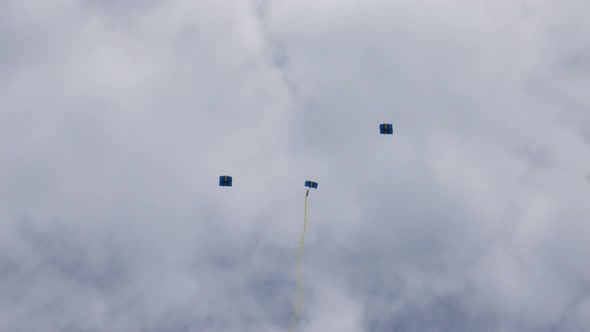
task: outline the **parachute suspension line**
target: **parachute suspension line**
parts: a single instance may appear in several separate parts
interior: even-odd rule
[[[309,192],[309,188],[306,193],[305,199],[304,210],[304,225],[298,253],[297,274],[296,306],[295,311],[292,321],[291,327],[288,331],[292,332],[294,331],[297,320],[301,310],[302,302],[302,283],[301,266],[303,254],[307,220],[307,201]]]

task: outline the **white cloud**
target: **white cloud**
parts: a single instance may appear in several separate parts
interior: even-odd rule
[[[472,331],[586,331],[590,325],[587,315],[587,239],[589,147],[588,42],[587,3],[572,0],[560,2],[445,2],[386,1],[147,2],[125,3],[64,1],[50,4],[8,1],[0,13],[0,70],[0,279],[0,330],[128,330],[284,331],[293,311],[296,252],[302,225],[304,180],[316,180],[320,187],[310,193],[308,238],[304,261],[305,303],[301,326],[307,331],[463,330]],[[218,175],[234,175],[234,188],[217,188]],[[394,123],[393,137],[377,135],[380,122]]]

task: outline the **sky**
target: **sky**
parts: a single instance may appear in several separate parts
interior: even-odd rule
[[[320,184],[309,195],[307,234],[302,268],[304,301],[297,332],[466,331],[573,332],[590,330],[590,203],[590,39],[589,2],[583,0],[459,1],[372,0],[126,1],[72,0],[38,1],[5,0],[0,5],[0,331],[171,331],[286,331],[294,310],[297,254],[302,229],[305,179]],[[218,187],[219,175],[233,175],[232,188]],[[379,135],[379,123],[394,124],[394,135]]]

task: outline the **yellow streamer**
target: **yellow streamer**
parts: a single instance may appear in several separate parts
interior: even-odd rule
[[[304,241],[306,232],[307,216],[307,200],[309,192],[309,188],[306,193],[305,199],[304,212],[304,226],[298,254],[297,274],[297,278],[296,305],[295,312],[292,320],[292,324],[289,330],[290,332],[294,331],[297,320],[301,310],[302,304],[302,293],[301,286],[302,279],[301,270],[302,256],[303,258]]]

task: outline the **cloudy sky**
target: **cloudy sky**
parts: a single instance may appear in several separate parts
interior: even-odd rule
[[[212,331],[287,331],[294,308],[297,252],[303,224],[304,180],[316,180],[320,187],[310,193],[303,275],[304,304],[298,331],[319,332],[459,331],[580,332],[590,331],[590,93],[590,2],[582,0],[446,1],[313,0],[37,1],[8,0],[0,2],[0,331]],[[233,188],[218,188],[218,175],[234,175]],[[378,135],[379,123],[394,123],[394,136]]]

